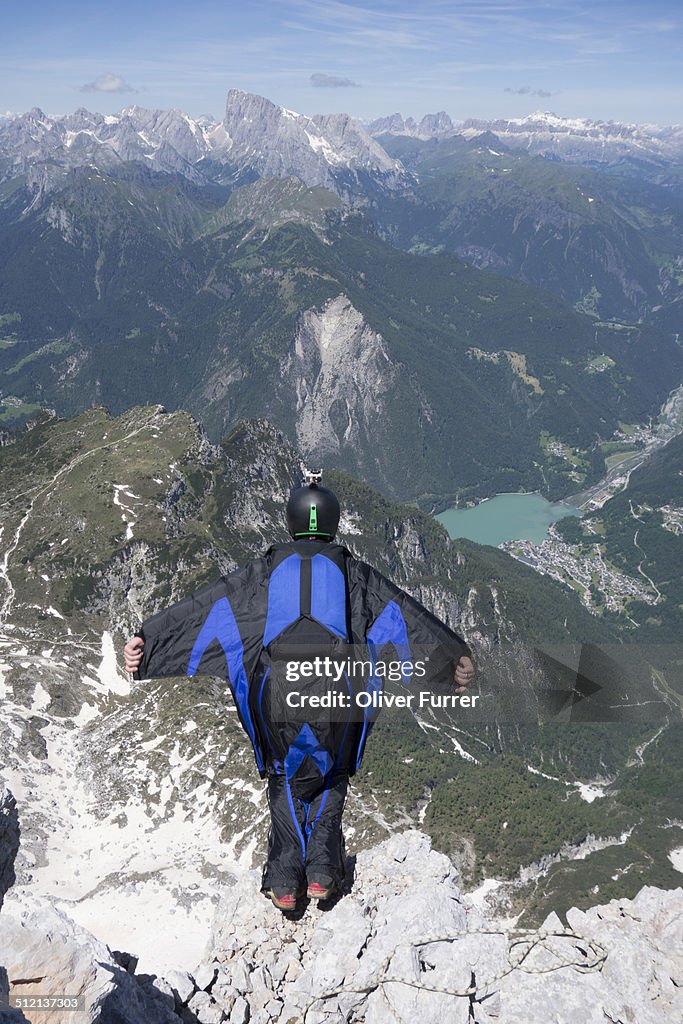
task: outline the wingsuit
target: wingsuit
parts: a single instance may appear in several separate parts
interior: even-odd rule
[[[143,654],[136,679],[204,675],[223,677],[229,685],[240,720],[252,746],[259,775],[266,780],[272,827],[261,890],[299,893],[313,883],[331,890],[342,882],[345,868],[341,818],[349,779],[359,768],[377,712],[348,710],[326,715],[314,710],[288,714],[287,694],[293,687],[282,667],[294,652],[306,659],[359,645],[378,658],[385,647],[408,659],[415,645],[431,647],[431,679],[453,679],[453,669],[462,654],[470,654],[465,641],[370,565],[354,557],[346,547],[333,541],[339,518],[339,505],[333,493],[315,483],[294,490],[286,510],[292,541],[272,545],[263,556],[194,593],[144,622],[138,634],[145,641]],[[374,675],[362,684],[378,692],[383,682]],[[316,680],[306,679],[293,685],[315,689]],[[352,694],[350,681],[345,675],[338,685]]]

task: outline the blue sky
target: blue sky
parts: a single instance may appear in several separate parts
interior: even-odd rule
[[[366,0],[242,0],[163,0],[120,0],[115,4],[95,4],[81,0],[0,0],[0,112],[41,107],[49,113],[66,113],[82,106],[107,113],[133,103],[151,107],[178,107],[194,115],[206,113],[222,116],[227,90],[234,87],[264,95],[278,103],[305,113],[341,111],[368,119],[397,111],[414,116],[444,108],[453,118],[520,116],[542,108],[562,115],[666,124],[683,122],[683,6],[677,2],[615,2],[611,0],[527,2],[520,0]]]

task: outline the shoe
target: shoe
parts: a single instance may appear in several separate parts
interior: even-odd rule
[[[333,884],[326,886],[313,882],[308,885],[307,890],[307,896],[312,899],[323,900],[329,898],[337,887]]]
[[[295,893],[288,892],[277,895],[273,889],[266,891],[265,895],[270,898],[275,906],[283,912],[291,912],[296,909],[297,897]]]

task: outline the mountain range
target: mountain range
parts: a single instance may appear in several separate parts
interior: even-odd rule
[[[425,139],[452,137],[475,138],[483,133],[492,133],[509,146],[559,160],[587,164],[613,164],[631,162],[636,166],[664,169],[669,161],[680,159],[683,152],[683,125],[664,126],[561,117],[547,111],[536,111],[522,118],[468,119],[454,123],[446,112],[425,115],[419,122],[398,113],[374,120],[368,126],[369,134],[380,138],[387,134]]]
[[[178,173],[198,184],[219,181],[233,184],[259,177],[284,177],[294,174],[306,184],[329,186],[351,193],[366,180],[379,187],[398,187],[408,179],[405,170],[355,121],[346,114],[305,116],[281,107],[259,96],[232,89],[228,94],[223,122],[209,117],[192,118],[178,110],[159,111],[132,106],[114,115],[103,115],[81,108],[72,115],[51,118],[37,107],[24,115],[0,119],[0,174],[5,180],[28,171],[37,164],[47,163],[62,169],[92,165],[106,172],[125,162],[138,161],[153,170]]]
[[[418,124],[397,114],[365,126],[345,114],[303,116],[253,94],[230,90],[222,122],[210,117],[193,118],[178,110],[158,111],[132,106],[110,116],[79,109],[72,115],[48,116],[38,109],[0,119],[0,196],[12,188],[11,181],[24,177],[32,194],[64,188],[67,171],[84,167],[117,177],[128,162],[166,174],[178,174],[210,193],[213,185],[229,191],[262,178],[293,176],[308,186],[328,188],[349,204],[367,209],[390,243],[419,252],[450,250],[476,266],[500,272],[552,290],[577,307],[604,318],[640,319],[655,307],[680,298],[680,242],[683,192],[680,170],[683,129],[596,122],[537,113],[521,120],[467,121],[455,126],[445,113],[425,116]]]
[[[48,118],[39,112],[5,120],[0,127],[0,295],[0,423],[18,426],[43,407],[68,416],[100,402],[115,412],[150,401],[196,412],[216,441],[242,416],[267,415],[313,460],[363,476],[388,494],[428,505],[481,498],[498,491],[541,488],[556,498],[589,486],[605,472],[601,447],[625,423],[642,422],[655,415],[681,374],[683,355],[676,330],[679,288],[676,257],[681,221],[676,191],[507,149],[489,135],[421,139],[382,135],[386,150],[359,125],[344,116],[306,118],[257,97],[232,91],[223,123],[134,107],[118,114]],[[547,458],[547,435],[576,452],[572,463]]]

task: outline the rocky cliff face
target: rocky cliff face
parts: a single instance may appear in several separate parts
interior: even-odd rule
[[[114,169],[125,161],[139,161],[155,171],[176,172],[198,183],[207,179],[195,165],[209,157],[218,160],[226,154],[230,142],[222,125],[209,119],[193,119],[178,110],[150,110],[134,105],[114,115],[104,115],[81,108],[71,115],[51,118],[38,108],[0,122],[0,167],[5,178],[20,174],[37,164],[50,163],[54,166],[65,169],[93,164],[101,170]]]
[[[320,115],[311,118],[280,107],[265,98],[237,90],[230,90],[227,99],[224,127],[231,140],[230,160],[238,166],[249,167],[264,177],[285,177],[294,174],[308,185],[321,185],[336,191],[358,179],[359,173],[365,173],[381,184],[391,188],[409,179],[399,161],[392,160],[377,142],[356,122],[346,114]]]
[[[0,791],[0,909],[5,895],[15,881],[14,864],[19,845],[19,825],[15,799],[12,793],[4,786]]]
[[[323,460],[328,455],[342,453],[355,459],[372,459],[376,441],[384,432],[387,401],[397,386],[400,369],[391,359],[381,336],[370,328],[345,295],[341,294],[324,305],[320,312],[310,308],[302,314],[291,349],[283,365],[283,380],[296,393],[296,430],[298,447],[306,457]]]

